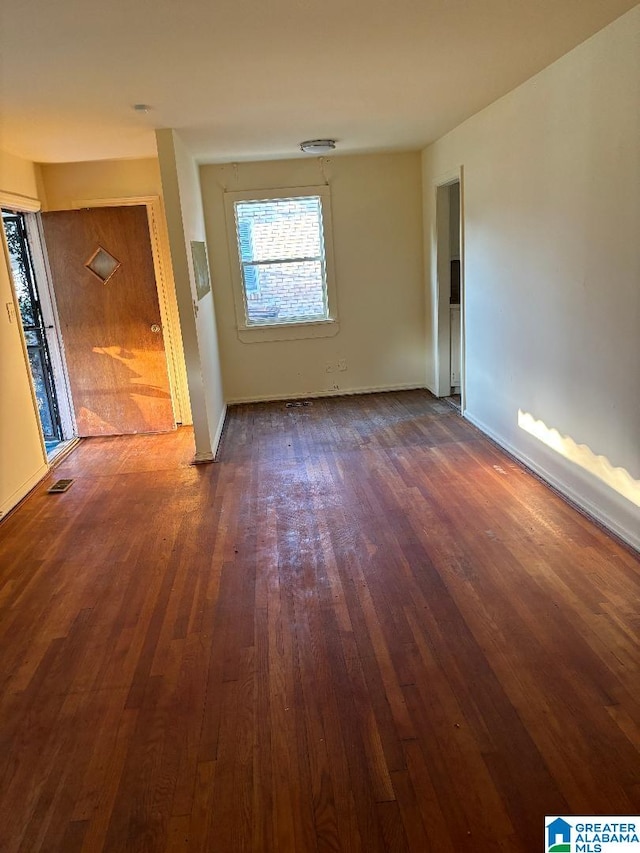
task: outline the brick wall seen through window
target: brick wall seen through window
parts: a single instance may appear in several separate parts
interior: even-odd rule
[[[309,322],[328,319],[328,306],[321,199],[317,196],[299,197],[235,202],[234,207],[239,256],[242,277],[247,325]]]

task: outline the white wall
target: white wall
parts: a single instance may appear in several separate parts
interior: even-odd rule
[[[48,469],[36,406],[33,395],[28,364],[23,346],[19,315],[10,280],[9,265],[3,233],[0,239],[0,517],[10,510],[46,473]],[[9,193],[32,199],[37,198],[37,175],[33,164],[0,151],[0,194]],[[10,323],[7,305],[14,305],[15,319]]]
[[[462,164],[463,181],[467,416],[629,541],[640,547],[640,70],[640,7],[635,8],[560,60],[426,149],[423,155],[424,205],[427,241],[431,251],[435,245],[435,184]],[[543,422],[535,428],[557,451],[519,426],[519,411]],[[431,356],[427,382],[434,387],[436,330],[432,321],[427,328]],[[430,272],[430,318],[437,317],[434,257]],[[520,415],[522,426],[532,422]]]
[[[228,402],[405,387],[424,386],[424,320],[420,155],[415,153],[335,157],[325,160],[301,157],[295,160],[201,166],[200,173],[220,340],[225,390]],[[327,180],[331,188],[339,328],[338,335],[311,339],[244,343],[237,336],[224,208],[224,192],[321,185]],[[327,362],[334,364],[346,358],[347,371],[326,373]]]
[[[213,459],[221,435],[226,408],[223,394],[215,311],[211,292],[197,301],[190,241],[205,241],[205,236],[199,173],[194,159],[176,132],[170,129],[163,129],[156,132],[160,168],[166,206],[168,232],[183,339],[196,446],[196,461],[208,461]]]

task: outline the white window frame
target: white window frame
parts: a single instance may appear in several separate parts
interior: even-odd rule
[[[319,186],[291,187],[262,190],[225,192],[225,205],[227,236],[233,293],[239,340],[248,343],[262,341],[286,340],[332,336],[338,333],[337,299],[335,279],[330,187],[324,185]],[[266,201],[309,196],[318,196],[321,202],[328,317],[310,320],[294,320],[285,322],[248,324],[245,295],[236,226],[235,203],[241,201]]]

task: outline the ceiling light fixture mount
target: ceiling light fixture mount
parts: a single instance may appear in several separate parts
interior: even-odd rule
[[[332,139],[315,139],[301,142],[300,145],[301,152],[319,155],[328,153],[334,150],[336,146],[336,140]]]

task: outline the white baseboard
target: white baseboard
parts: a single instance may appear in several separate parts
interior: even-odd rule
[[[219,420],[213,442],[213,454],[214,460],[217,455],[219,446],[221,439],[226,417],[227,411],[227,404],[225,403]]]
[[[192,464],[198,465],[201,464],[207,464],[215,462],[225,422],[227,411],[227,405],[225,402],[220,416],[212,442],[212,449],[208,450],[195,452]]]
[[[379,386],[373,386],[345,389],[332,389],[321,391],[311,391],[304,393],[296,393],[284,395],[267,395],[248,397],[233,398],[227,401],[228,405],[235,405],[260,402],[276,402],[284,400],[309,399],[337,396],[345,396],[406,390],[425,390],[425,384],[408,383],[410,384],[402,384]]]
[[[49,463],[43,463],[33,474],[0,505],[0,520],[22,500],[26,497],[29,493],[42,479],[48,475],[50,468]]]
[[[508,453],[537,475],[568,501],[637,551],[640,551],[640,535],[636,532],[619,523],[600,507],[562,481],[557,475],[550,472],[543,466],[515,447],[480,420],[466,411],[462,416],[470,422]]]
[[[206,451],[208,452],[197,452],[194,454],[193,463],[191,463],[195,465],[213,463],[214,461],[214,453]]]

